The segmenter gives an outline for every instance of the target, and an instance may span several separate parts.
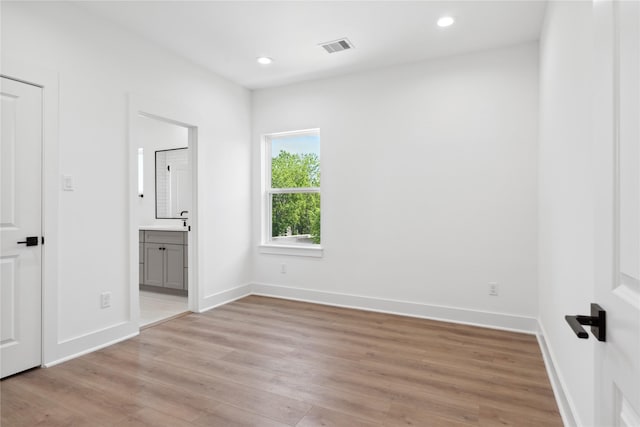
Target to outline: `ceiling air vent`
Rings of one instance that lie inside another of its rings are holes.
[[[354,46],[348,39],[345,38],[337,40],[320,44],[320,46],[324,48],[328,53],[333,53],[345,50],[352,49]]]

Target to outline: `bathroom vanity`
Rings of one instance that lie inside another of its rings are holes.
[[[188,287],[188,245],[187,231],[178,227],[150,227],[140,227],[139,236],[139,260],[140,288],[145,290],[167,292],[186,295]]]

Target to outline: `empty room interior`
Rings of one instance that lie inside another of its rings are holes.
[[[0,425],[5,426],[596,426],[640,426],[640,2],[635,0],[493,1],[1,1],[1,154]]]

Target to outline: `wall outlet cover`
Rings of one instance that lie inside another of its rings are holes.
[[[497,282],[489,282],[488,287],[488,292],[490,296],[498,296],[499,294],[499,287]]]
[[[111,306],[111,292],[102,292],[100,296],[100,301],[101,307],[102,309],[107,308]]]
[[[74,190],[73,179],[71,175],[63,175],[62,178],[62,185],[63,191],[72,191]]]

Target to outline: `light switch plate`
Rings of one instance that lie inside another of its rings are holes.
[[[62,183],[63,191],[73,191],[74,189],[72,176],[68,175],[63,175],[62,178]]]

